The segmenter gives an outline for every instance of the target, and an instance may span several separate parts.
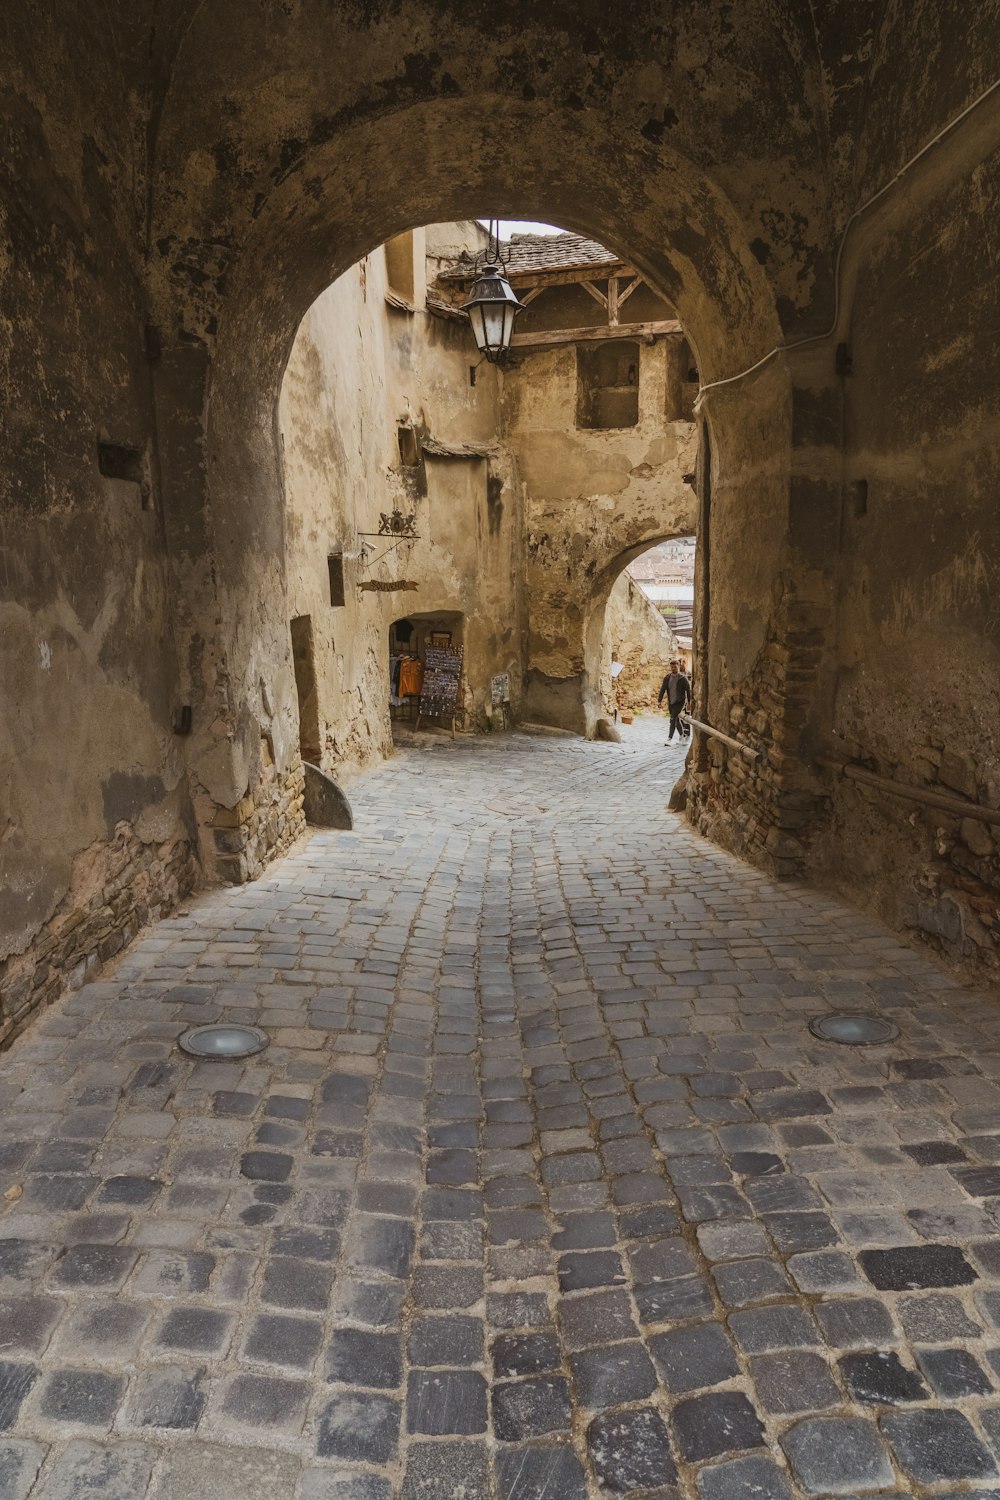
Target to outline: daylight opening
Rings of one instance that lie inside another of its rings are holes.
[[[327,774],[348,774],[390,752],[394,734],[502,732],[525,721],[592,735],[615,708],[651,706],[671,652],[691,663],[690,618],[665,620],[659,600],[646,597],[647,574],[620,574],[626,559],[661,557],[662,538],[693,535],[696,431],[687,390],[693,357],[674,310],[622,254],[584,236],[544,226],[500,238],[503,274],[522,305],[508,353],[499,366],[480,359],[464,305],[487,257],[496,253],[484,225],[470,220],[424,226],[395,237],[329,286],[303,317],[284,375],[279,412],[284,448],[286,559],[292,613],[299,624],[294,636],[302,741]],[[612,688],[612,656],[623,665]]]

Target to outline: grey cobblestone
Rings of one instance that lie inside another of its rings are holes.
[[[38,1500],[105,1492],[127,1500],[453,1500],[581,1500],[634,1491],[693,1500],[784,1500],[995,1483],[1000,1424],[1000,1019],[994,1006],[826,895],[768,881],[692,835],[648,795],[679,763],[639,722],[620,748],[515,735],[406,754],[356,783],[354,831],[318,834],[255,885],[203,893],[36,1023],[0,1060],[0,1193],[0,1272],[0,1496]],[[174,1047],[183,1026],[216,1017],[264,1025],[272,1044],[248,1063],[195,1064]],[[865,1050],[821,1044],[806,1029],[812,1015],[841,1005],[888,1013],[902,1028],[897,1045]],[[541,813],[530,821],[494,810],[529,785]]]

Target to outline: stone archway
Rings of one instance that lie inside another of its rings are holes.
[[[609,666],[608,650],[614,643],[608,640],[607,627],[609,605],[617,585],[621,583],[629,564],[660,544],[684,536],[693,536],[693,527],[689,528],[680,527],[629,548],[601,570],[590,603],[585,635],[587,698],[588,715],[595,724],[607,711],[608,684],[606,679]],[[662,659],[662,670],[656,682],[657,688],[669,661],[677,652],[670,646],[671,633],[665,629]],[[642,603],[656,615],[656,605],[642,595]]]
[[[631,258],[679,309],[706,375],[770,348],[780,335],[775,289],[749,248],[737,208],[700,166],[637,136],[633,167],[645,190],[639,204],[615,162],[616,124],[597,113],[587,126],[595,165],[582,175],[577,111],[488,96],[496,132],[482,130],[483,98],[438,98],[344,125],[309,147],[252,201],[195,190],[185,208],[185,223],[202,218],[204,235],[177,261],[176,204],[166,200],[157,219],[157,243],[167,248],[156,273],[162,323],[175,327],[164,354],[160,430],[165,446],[189,437],[177,432],[170,387],[196,393],[204,418],[203,472],[187,471],[172,498],[174,514],[199,514],[212,538],[212,579],[206,588],[204,558],[186,551],[187,536],[179,539],[189,618],[205,667],[192,695],[227,700],[222,714],[204,715],[191,743],[190,771],[211,804],[227,806],[253,793],[262,727],[273,746],[278,770],[291,770],[295,749],[293,678],[282,662],[287,656],[282,590],[280,457],[274,439],[274,404],[291,338],[304,308],[335,275],[369,249],[416,222],[464,216],[501,197],[513,212],[546,214],[626,248]],[[758,611],[763,636],[774,574],[780,565],[787,510],[787,475],[775,461],[774,429],[788,433],[788,378],[776,365],[756,387],[754,424],[720,418],[716,454],[735,507],[743,506],[752,481],[758,533],[767,551],[758,588],[742,593],[742,607]],[[219,251],[219,226],[209,240],[206,225],[222,211],[240,245]],[[226,263],[192,279],[192,262],[208,263],[208,247]],[[163,153],[178,146],[170,110],[162,125]],[[269,706],[263,726],[259,686],[266,677]],[[769,425],[759,421],[762,396],[774,413]],[[426,160],[426,141],[436,141],[434,159]],[[198,657],[189,643],[181,661]],[[199,626],[209,615],[220,627]]]
[[[259,823],[262,859],[279,847],[296,765],[294,682],[283,599],[280,450],[273,421],[280,374],[298,317],[323,285],[375,244],[430,219],[485,211],[550,218],[620,246],[680,312],[706,393],[701,411],[712,440],[707,712],[722,727],[744,722],[767,761],[759,785],[713,765],[695,806],[701,827],[782,874],[811,865],[899,922],[957,892],[971,913],[955,956],[980,943],[997,869],[952,823],[942,856],[933,821],[912,823],[904,802],[883,810],[841,778],[821,804],[809,764],[825,746],[908,783],[951,788],[975,806],[996,807],[996,351],[989,339],[995,280],[989,210],[995,196],[998,95],[984,70],[997,48],[994,8],[888,7],[874,26],[852,11],[762,0],[676,9],[624,5],[611,28],[601,0],[511,1],[501,12],[422,0],[358,5],[299,0],[268,7],[180,0],[89,13],[74,0],[57,0],[45,11],[10,0],[3,35],[10,125],[0,155],[0,308],[9,331],[0,362],[10,432],[5,448],[2,680],[12,683],[19,710],[3,723],[5,897],[0,950],[14,960],[3,981],[18,1017],[165,906],[191,878],[192,808],[204,830],[223,812],[238,855],[247,807]],[[945,703],[954,742],[946,757],[917,708],[915,664],[944,637],[952,666]],[[130,484],[100,466],[100,450],[116,447],[149,464],[149,483]],[[142,875],[118,839],[138,838]],[[92,900],[102,915],[77,939]]]

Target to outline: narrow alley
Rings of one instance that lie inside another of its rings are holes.
[[[108,975],[38,1017],[4,1058],[0,1097],[0,1498],[152,1500],[576,1500],[600,1494],[684,1495],[689,1500],[791,1500],[791,1496],[941,1494],[1000,1484],[1000,1012],[934,963],[840,902],[799,885],[779,885],[703,840],[664,807],[684,757],[657,721],[639,721],[621,747],[523,733],[406,751],[353,785],[354,831],[314,834],[254,884],[205,892],[140,938]],[[222,1019],[263,1026],[271,1045],[245,1063],[191,1061],[175,1045],[185,1028]],[[856,1048],[817,1041],[807,1024],[825,1011],[861,1009],[898,1023],[893,1045]]]

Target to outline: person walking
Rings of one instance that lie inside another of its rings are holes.
[[[670,722],[667,744],[674,738],[675,729],[680,739],[686,738],[689,733],[680,722],[680,715],[691,702],[691,687],[689,678],[681,671],[678,660],[670,660],[670,670],[663,680],[658,697],[658,708],[662,705],[663,697],[667,697]]]

